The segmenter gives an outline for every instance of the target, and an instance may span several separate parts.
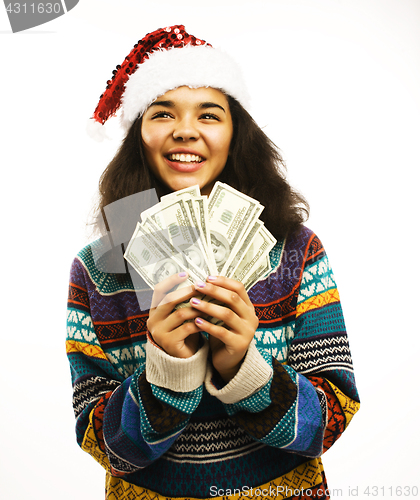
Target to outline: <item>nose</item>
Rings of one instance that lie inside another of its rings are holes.
[[[199,136],[199,132],[196,127],[193,118],[187,117],[183,117],[183,118],[175,122],[175,125],[173,133],[173,139],[180,141],[197,140]]]

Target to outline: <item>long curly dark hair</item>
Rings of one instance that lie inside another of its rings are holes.
[[[233,123],[233,134],[231,150],[225,167],[219,180],[258,200],[265,208],[260,217],[275,238],[281,239],[299,229],[309,216],[309,206],[304,197],[291,188],[285,177],[286,168],[280,152],[236,99],[227,96]],[[159,197],[169,192],[167,187],[155,177],[146,162],[143,151],[141,135],[141,117],[135,121],[114,157],[101,176],[99,184],[99,201],[96,214],[101,214],[106,206],[127,196],[150,189],[155,188]]]

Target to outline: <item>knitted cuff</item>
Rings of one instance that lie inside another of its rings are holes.
[[[260,353],[254,344],[251,344],[244,360],[239,370],[233,379],[230,380],[222,389],[218,390],[212,382],[213,370],[209,364],[205,378],[205,386],[208,392],[219,399],[222,403],[229,404],[234,404],[250,396],[255,393],[269,382],[273,374],[273,370]]]
[[[151,384],[176,392],[183,393],[193,391],[202,385],[205,377],[208,352],[209,348],[207,339],[201,347],[191,358],[177,358],[169,355],[154,344],[146,342],[146,380]]]

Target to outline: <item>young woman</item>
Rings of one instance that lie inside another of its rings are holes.
[[[121,147],[101,178],[99,214],[110,204],[138,192],[155,189],[159,196],[197,184],[207,196],[218,179],[258,200],[266,207],[260,217],[278,242],[270,254],[273,272],[246,292],[241,282],[221,276],[209,276],[205,282],[173,292],[174,287],[188,278],[183,272],[165,277],[154,290],[150,309],[142,311],[129,273],[112,273],[97,269],[90,244],[73,261],[70,283],[67,350],[72,372],[77,442],[106,469],[106,494],[108,499],[155,498],[330,498],[320,455],[338,439],[359,407],[347,337],[336,285],[325,251],[318,237],[303,225],[308,209],[304,199],[292,190],[283,176],[281,155],[245,110],[247,96],[238,69],[228,56],[185,32],[184,26],[174,26],[153,32],[137,43],[122,65],[118,66],[93,116],[99,129],[122,104],[122,122],[128,133]],[[189,299],[191,307],[174,310],[176,305]],[[197,299],[200,294],[218,300],[210,302]],[[223,325],[210,323],[208,317],[224,321]]]

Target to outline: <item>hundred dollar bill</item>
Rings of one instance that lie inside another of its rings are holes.
[[[193,202],[196,209],[199,225],[201,228],[207,245],[209,249],[211,249],[210,238],[209,220],[208,213],[209,215],[208,208],[208,196],[201,196],[201,197],[193,199]]]
[[[247,291],[258,281],[268,275],[271,271],[269,253],[276,241],[258,218],[264,207],[259,202],[223,183],[217,181],[209,198],[201,196],[198,186],[190,187],[163,197],[162,201],[144,212],[140,215],[142,222],[138,224],[124,256],[152,289],[160,281],[170,275],[184,270],[190,277],[179,287],[190,286],[197,280],[205,281],[209,274],[217,274],[231,277],[243,283]],[[209,318],[214,324],[221,324],[217,318]],[[176,308],[190,306],[186,303],[178,304]],[[215,301],[203,295],[201,300]]]
[[[238,281],[244,283],[246,278],[252,274],[254,277],[254,274],[257,269],[263,272],[260,268],[261,262],[265,262],[270,250],[275,246],[276,241],[270,232],[266,229],[264,225],[261,225],[257,233],[236,268],[232,277]]]
[[[181,196],[178,198],[170,199],[163,203],[158,204],[157,209],[154,213],[150,212],[146,220],[150,227],[154,227],[163,234],[167,228],[167,246],[171,251],[181,255],[184,260],[187,267],[194,271],[200,280],[205,280],[210,273],[207,256],[200,233],[191,219],[190,211]]]
[[[208,215],[208,198],[205,196],[190,198],[182,197],[182,198],[189,208],[194,226],[198,232],[200,242],[203,246],[203,250],[206,252],[208,266],[211,274],[217,274],[217,268],[210,242],[210,235]]]
[[[160,245],[158,241],[151,236],[139,222],[136,228],[124,254],[124,258],[128,261],[152,289],[158,283],[167,277],[183,271],[189,272],[184,264],[173,257],[165,248]],[[193,282],[189,279],[182,283],[182,286],[190,286]]]
[[[179,251],[171,244],[167,229],[160,230],[156,225],[151,223],[150,219],[146,219],[146,221],[142,222],[141,226],[144,232],[148,234],[151,240],[155,242],[156,245],[162,249],[173,259],[175,263],[182,264],[183,268],[187,270],[192,281],[203,280],[203,276],[201,272],[194,267],[185,257],[184,253]]]
[[[161,197],[162,202],[141,213],[141,220],[148,223],[149,229],[151,225],[150,217],[155,214],[161,211],[164,206],[166,206],[176,199],[182,199],[186,206],[191,223],[191,229],[196,233],[194,238],[198,243],[200,254],[205,255],[205,269],[199,279],[203,279],[205,275],[212,274],[216,274],[216,268],[213,253],[209,247],[210,235],[208,227],[208,221],[207,196],[201,196],[199,185],[185,188]],[[191,256],[196,265],[201,260],[196,248],[184,245],[184,259]],[[166,235],[166,239],[169,241],[170,237]]]
[[[161,196],[161,202],[155,205],[144,211],[140,215],[141,221],[146,220],[149,216],[149,215],[154,213],[159,210],[160,204],[172,199],[172,200],[183,196],[188,195],[194,198],[200,196],[200,190],[198,185],[193,185],[195,186],[185,188],[171,193],[167,195]]]
[[[195,185],[196,186],[189,187],[161,197],[161,202],[165,203],[167,201],[172,199],[181,198],[189,205],[194,225],[202,232],[202,237],[204,238],[206,246],[209,245],[210,239],[210,235],[208,227],[208,196],[201,196],[199,186]],[[194,210],[190,207],[194,205]]]
[[[207,263],[210,271],[214,271],[214,259],[211,253],[209,254],[207,246],[208,240],[209,239],[207,225],[201,222],[204,221],[204,216],[207,217],[207,206],[205,209],[201,208],[204,203],[203,198],[206,202],[208,197],[202,197],[200,190],[199,185],[195,185],[174,192],[167,195],[162,196],[159,204],[152,207],[141,214],[141,220],[143,221],[160,210],[162,206],[166,205],[172,201],[178,198],[182,199],[187,205],[192,226],[197,233],[197,239],[200,238],[201,251],[205,253],[207,257]],[[194,208],[191,206],[194,202]]]
[[[266,248],[262,256],[257,261],[252,257],[258,254],[256,250],[257,246],[260,242],[257,242],[258,238],[254,238],[254,243],[253,248],[249,250],[248,254],[244,257],[243,262],[254,260],[254,264],[248,268],[248,272],[242,280],[244,287],[247,292],[260,280],[266,277],[272,269],[271,266],[269,252],[272,248],[271,243]],[[204,296],[199,299],[207,301],[210,303],[221,305],[226,307],[226,305],[217,300]],[[224,322],[217,318],[205,318],[210,322],[218,326],[224,326]],[[235,276],[232,277],[236,280]]]
[[[229,259],[229,262],[225,264],[222,270],[222,275],[228,277],[233,277],[236,268],[252,244],[260,229],[263,225],[263,222],[259,220],[256,220],[251,228],[240,241],[241,241],[241,246],[235,251],[233,259]]]
[[[235,249],[239,249],[241,244],[241,238],[243,238],[247,231],[251,229],[255,221],[259,216],[263,209],[262,205],[256,200],[251,198],[236,190],[230,186],[218,181],[213,188],[208,201],[209,223],[210,237],[217,268],[219,274],[221,274],[224,267],[228,265],[235,255]]]
[[[259,261],[254,270],[251,270],[251,273],[247,275],[244,279],[243,283],[246,291],[249,291],[257,282],[266,277],[271,270],[272,270],[270,262],[270,258],[268,254]]]

